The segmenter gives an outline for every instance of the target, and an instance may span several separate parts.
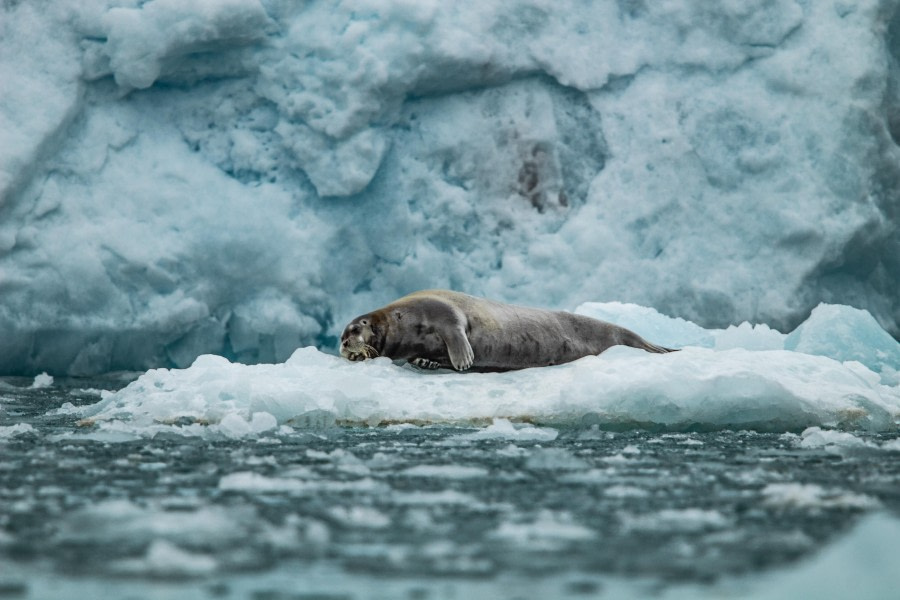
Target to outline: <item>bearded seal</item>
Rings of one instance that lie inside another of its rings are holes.
[[[395,360],[404,360],[424,369],[452,368],[458,371],[504,371],[566,363],[590,355],[596,355],[615,345],[624,345],[655,353],[665,353],[675,351],[648,342],[634,332],[611,323],[572,313],[511,305],[447,290],[425,290],[413,293],[351,321],[342,332],[340,350],[342,357],[355,361],[382,356]]]

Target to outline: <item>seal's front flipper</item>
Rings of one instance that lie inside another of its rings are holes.
[[[456,371],[464,371],[469,369],[474,363],[474,353],[470,343],[462,327],[458,327],[443,333],[442,337],[446,345],[452,366]]]
[[[433,370],[440,368],[441,364],[438,362],[423,358],[416,358],[410,361],[414,366],[422,369]]]

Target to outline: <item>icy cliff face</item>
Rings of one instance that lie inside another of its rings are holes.
[[[897,225],[900,188],[900,14],[892,2],[821,2],[766,0],[733,3],[667,2],[343,2],[100,0],[75,4],[49,1],[4,3],[0,12],[0,372],[85,373],[186,364],[208,351],[249,362],[285,360],[300,344],[329,345],[346,320],[416,288],[447,287],[521,303],[570,309],[586,300],[619,300],[651,306],[709,327],[751,320],[789,331],[822,300],[863,307],[896,336],[900,330],[900,236]]]

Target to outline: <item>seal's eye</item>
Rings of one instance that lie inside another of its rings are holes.
[[[360,321],[361,325],[366,326],[370,325],[369,324],[368,320],[363,319],[363,320]]]

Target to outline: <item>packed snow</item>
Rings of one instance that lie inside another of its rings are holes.
[[[208,352],[246,363],[286,361],[299,346],[329,348],[347,320],[415,289],[445,287],[528,305],[570,309],[587,299],[636,303],[712,328],[756,322],[757,351],[779,345],[778,331],[792,330],[821,301],[864,308],[890,334],[900,334],[900,241],[896,216],[900,199],[900,10],[884,1],[602,2],[525,0],[467,3],[351,0],[296,4],[270,0],[51,0],[2,3],[0,20],[0,373],[80,375],[163,366],[186,367]],[[742,347],[740,330],[716,338],[717,347]]]
[[[756,348],[757,336],[769,343],[773,335],[767,328],[745,328],[739,337],[724,330],[702,330],[695,324],[667,317],[646,307],[590,305],[592,314],[618,312],[623,321],[642,325],[675,346],[682,330],[687,340],[705,339],[712,348],[686,346],[677,352],[659,355],[621,346],[564,365],[502,373],[425,372],[383,357],[354,363],[311,347],[298,350],[283,365],[244,365],[211,355],[199,357],[189,369],[153,369],[117,393],[105,392],[98,403],[84,407],[65,406],[60,411],[81,414],[90,434],[152,436],[162,431],[201,436],[258,437],[284,431],[320,429],[342,425],[442,424],[489,425],[476,432],[455,437],[459,441],[493,438],[553,441],[558,426],[659,427],[672,430],[687,429],[753,428],[770,431],[804,431],[800,446],[847,445],[853,434],[825,430],[895,431],[900,423],[900,387],[884,361],[891,353],[882,352],[875,361],[868,352],[872,329],[842,327],[840,314],[855,320],[859,312],[848,307],[820,307],[811,318],[787,337],[811,353],[780,349],[715,348],[717,336],[726,335]],[[562,469],[581,460],[556,448],[528,460],[547,462],[551,469]],[[640,448],[628,448],[621,461],[640,454]],[[824,330],[832,332],[827,344],[819,344]],[[685,438],[684,444],[699,444],[695,439]],[[888,368],[886,379],[876,369]],[[821,312],[828,312],[833,318],[821,319]],[[362,468],[352,460],[349,469]]]

